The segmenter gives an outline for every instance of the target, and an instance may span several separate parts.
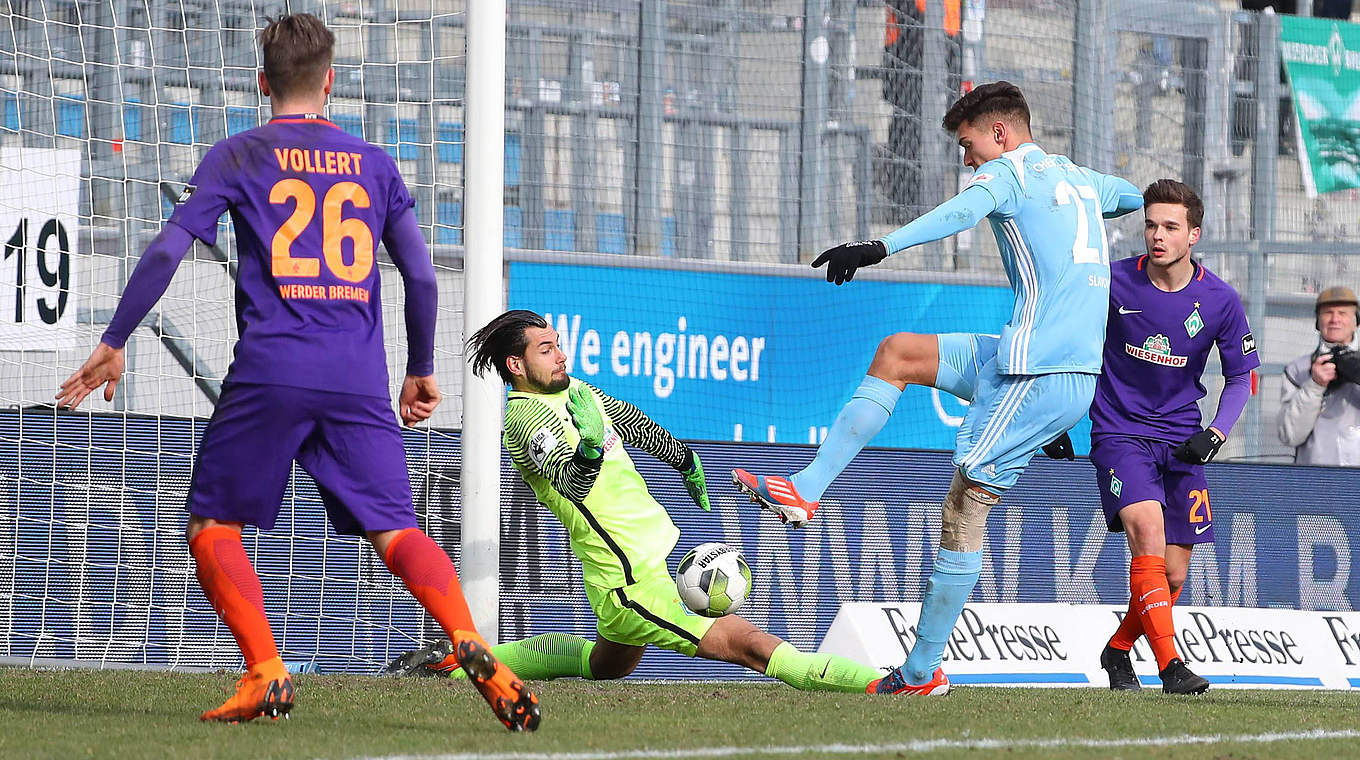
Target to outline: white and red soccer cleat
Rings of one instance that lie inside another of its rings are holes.
[[[801,527],[811,520],[819,506],[819,502],[810,502],[803,499],[789,479],[778,476],[760,476],[741,469],[733,469],[732,480],[739,490],[749,495],[751,499],[765,509],[774,513],[783,522],[794,528]]]
[[[925,696],[942,696],[948,693],[950,689],[950,682],[941,668],[937,668],[934,672],[931,680],[924,684],[916,685],[908,683],[900,667],[895,668],[882,678],[872,681],[866,688],[866,694],[899,694]]]

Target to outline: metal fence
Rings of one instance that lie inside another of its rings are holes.
[[[508,21],[505,241],[507,248],[798,265],[833,243],[884,234],[957,191],[966,172],[939,118],[963,86],[1003,78],[1019,83],[1031,101],[1036,139],[1047,149],[1141,184],[1168,175],[1200,188],[1208,207],[1201,256],[1244,294],[1265,362],[1263,388],[1227,453],[1248,458],[1283,456],[1272,429],[1280,365],[1312,344],[1311,297],[1326,285],[1353,283],[1360,241],[1354,192],[1309,199],[1304,193],[1277,64],[1278,19],[1204,0],[510,0]],[[337,32],[337,83],[330,112],[340,126],[390,148],[411,187],[441,270],[445,302],[437,360],[443,376],[456,379],[463,335],[459,303],[463,197],[462,167],[465,2],[458,0],[258,3],[247,0],[9,0],[0,29],[0,146],[75,147],[86,156],[81,215],[90,263],[81,315],[90,329],[78,348],[55,357],[0,358],[5,403],[38,403],[94,342],[140,249],[209,144],[260,122],[268,113],[255,88],[256,32],[270,14],[303,10],[321,13]],[[230,239],[196,254],[132,355],[132,378],[115,408],[204,415],[230,358]],[[991,235],[975,231],[885,263],[888,268],[1000,275]],[[1136,219],[1113,225],[1111,241],[1120,256],[1142,248]],[[438,423],[458,425],[456,384]],[[387,326],[398,366],[400,318],[394,310]]]

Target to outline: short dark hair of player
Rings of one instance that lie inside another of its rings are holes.
[[[1155,203],[1180,205],[1186,208],[1189,228],[1201,227],[1204,213],[1204,206],[1202,201],[1192,188],[1185,184],[1171,179],[1159,179],[1147,187],[1143,194],[1144,208]]]
[[[311,13],[286,15],[270,22],[259,36],[262,49],[264,74],[272,94],[281,97],[293,96],[320,87],[323,79],[333,60],[334,36],[321,19]]]
[[[962,123],[973,124],[982,117],[997,118],[1023,125],[1027,130],[1030,125],[1030,112],[1022,90],[1008,81],[998,81],[978,86],[954,102],[942,120],[942,127],[950,133],[956,132]]]
[[[527,349],[528,341],[525,333],[528,328],[546,328],[550,326],[542,316],[527,310],[510,310],[497,317],[472,335],[468,345],[475,375],[482,376],[487,369],[494,367],[502,379],[508,384],[512,384],[513,376],[506,365],[506,358],[513,356],[523,356]]]

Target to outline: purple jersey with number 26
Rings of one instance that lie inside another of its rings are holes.
[[[379,274],[375,261],[376,246],[389,226],[414,204],[390,155],[316,115],[276,117],[266,124],[215,144],[205,156],[169,220],[205,243],[215,243],[220,215],[229,210],[236,231],[239,267],[235,306],[239,337],[227,380],[389,397],[388,377],[383,346]]]
[[[1240,298],[1234,289],[1197,262],[1190,282],[1178,292],[1166,292],[1153,285],[1146,274],[1145,256],[1112,263],[1110,301],[1102,370],[1090,411],[1093,439],[1111,436],[1131,436],[1178,444],[1200,430],[1201,418],[1198,402],[1207,393],[1200,380],[1212,348],[1217,345],[1225,376],[1236,376],[1261,365]]]

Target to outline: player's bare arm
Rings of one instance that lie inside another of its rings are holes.
[[[168,222],[143,253],[132,273],[113,317],[101,340],[83,366],[62,383],[56,396],[58,406],[74,409],[92,392],[102,386],[105,401],[111,402],[125,366],[124,346],[131,333],[143,320],[168,287],[179,264],[192,246],[193,237],[181,227]]]

